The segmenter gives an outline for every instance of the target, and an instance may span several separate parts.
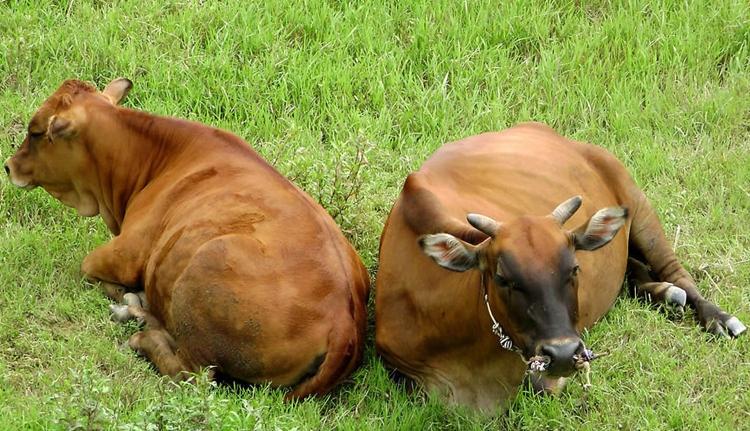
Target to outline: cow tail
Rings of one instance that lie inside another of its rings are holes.
[[[348,376],[359,363],[362,357],[363,344],[360,340],[363,336],[364,328],[358,328],[356,322],[353,316],[336,323],[329,336],[328,348],[325,358],[314,375],[295,386],[293,390],[286,394],[285,399],[290,400],[302,399],[310,395],[322,395],[329,392],[339,381]]]

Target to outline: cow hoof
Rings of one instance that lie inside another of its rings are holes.
[[[665,301],[667,304],[682,307],[686,304],[686,292],[682,289],[672,284],[667,289],[664,295]]]
[[[139,295],[138,295],[134,293],[127,293],[123,295],[123,304],[130,306],[131,305],[142,307],[142,304]]]
[[[737,337],[746,331],[746,326],[736,317],[732,316],[730,319],[725,322],[725,325],[730,334],[734,337]]]
[[[733,316],[728,316],[727,318],[722,320],[716,319],[711,320],[706,326],[707,331],[717,336],[725,338],[731,338],[739,336],[747,330],[746,326],[737,318]]]
[[[708,324],[707,328],[707,332],[719,337],[729,339],[731,338],[726,331],[720,322],[715,319]]]
[[[131,315],[129,311],[127,305],[122,305],[110,304],[109,307],[111,315],[110,316],[113,321],[120,323],[122,323],[130,319]]]

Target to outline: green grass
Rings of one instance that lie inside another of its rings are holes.
[[[130,77],[136,84],[125,105],[156,113],[189,118],[236,132],[335,215],[374,276],[377,272],[377,245],[383,222],[406,176],[444,142],[530,120],[547,122],[569,137],[603,145],[621,158],[657,208],[670,238],[677,237],[677,253],[707,296],[750,324],[750,98],[750,9],[745,0],[714,1],[454,2],[407,0],[397,2],[277,1],[4,1],[0,8],[0,153],[9,157],[37,106],[66,78],[77,77],[103,85],[116,76]],[[109,238],[101,220],[80,218],[41,191],[21,192],[4,180],[0,186],[0,429],[96,428],[111,429],[452,429],[748,429],[750,425],[750,336],[734,341],[715,341],[698,329],[690,312],[680,320],[625,296],[585,338],[588,345],[614,353],[593,366],[593,389],[586,395],[575,380],[559,398],[540,398],[523,392],[506,415],[491,419],[446,406],[421,392],[409,393],[389,380],[370,343],[363,367],[333,395],[296,404],[282,403],[282,392],[265,388],[228,388],[199,379],[196,385],[176,385],[159,377],[147,363],[120,346],[136,328],[109,322],[106,298],[82,282],[77,271],[86,253]]]

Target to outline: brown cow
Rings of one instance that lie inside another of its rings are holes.
[[[129,313],[145,320],[148,328],[131,336],[129,346],[146,355],[162,373],[179,379],[204,367],[212,367],[224,376],[250,383],[266,382],[291,389],[288,399],[326,393],[354,370],[362,357],[369,278],[359,258],[325,210],[268,164],[241,139],[229,133],[193,122],[157,116],[116,106],[133,85],[127,79],[117,79],[100,92],[83,81],[67,80],[40,108],[29,123],[26,140],[4,166],[14,185],[27,189],[39,186],[84,217],[100,214],[115,238],[87,255],[81,267],[86,278],[100,282],[112,298],[129,304]],[[149,311],[142,309],[137,296],[123,293],[144,289]]]
[[[578,334],[592,325],[609,310],[622,287],[630,256],[638,290],[655,301],[693,306],[702,325],[712,333],[737,336],[745,330],[742,323],[702,297],[690,275],[678,263],[652,207],[618,160],[602,148],[566,139],[545,125],[529,122],[499,133],[487,133],[443,146],[416,172],[409,176],[382,233],[376,292],[376,342],[378,351],[389,364],[430,390],[435,390],[455,402],[488,411],[496,409],[515,394],[527,371],[538,389],[555,393],[562,388],[564,377],[587,365],[594,356],[584,346]]]

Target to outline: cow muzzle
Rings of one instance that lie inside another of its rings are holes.
[[[13,167],[12,158],[9,158],[4,165],[4,169],[12,184],[20,188],[27,190],[33,189],[35,187],[32,183],[31,179],[24,179],[19,177],[17,170]]]
[[[548,339],[538,343],[537,354],[529,363],[531,371],[543,371],[552,376],[559,377],[565,377],[570,375],[577,371],[576,365],[578,360],[584,352],[585,347],[580,338],[574,337],[566,338]]]

